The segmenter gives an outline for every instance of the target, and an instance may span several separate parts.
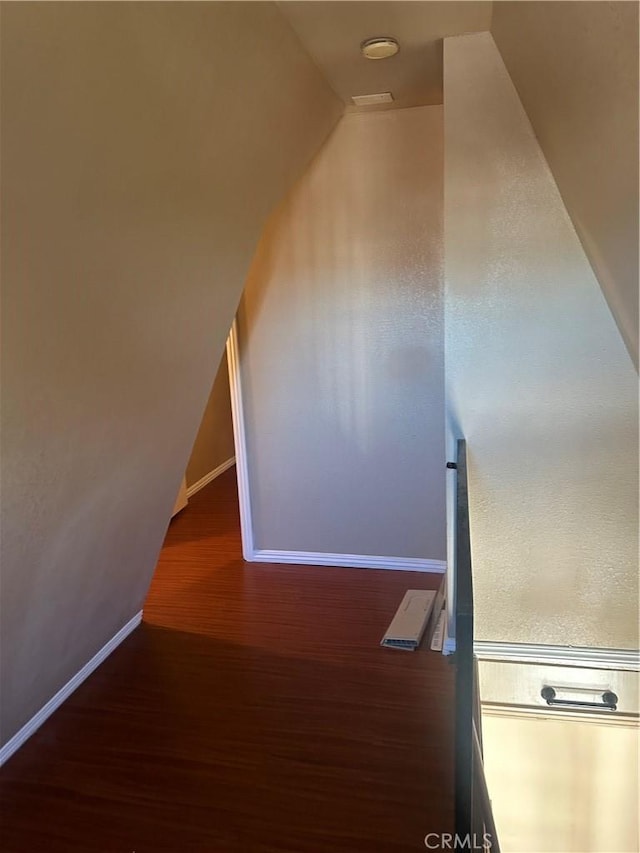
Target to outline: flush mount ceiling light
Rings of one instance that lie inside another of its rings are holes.
[[[376,37],[365,40],[361,45],[361,52],[366,59],[377,60],[388,58],[397,54],[399,50],[399,45],[396,39],[389,37]]]

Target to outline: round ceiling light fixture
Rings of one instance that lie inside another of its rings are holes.
[[[377,60],[388,58],[397,54],[400,48],[397,40],[391,37],[376,37],[365,40],[361,45],[361,52],[366,59]]]

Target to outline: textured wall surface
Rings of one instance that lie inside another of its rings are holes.
[[[638,462],[637,377],[624,345],[497,48],[488,33],[445,40],[445,300],[447,399],[450,416],[469,443],[471,518],[478,638],[487,640],[630,648],[638,645]]]
[[[242,301],[239,326],[253,521],[256,548],[396,557],[445,558],[443,320],[442,279],[442,107],[426,107],[345,117],[311,167],[273,219],[259,249]]]
[[[638,2],[536,2],[495,2],[491,31],[525,108],[575,226],[636,365],[638,357]]]
[[[342,107],[273,3],[24,3],[2,4],[2,283],[3,287],[1,721],[3,741],[10,737],[141,608],[204,406],[264,220],[309,161],[338,118]]]
[[[227,359],[225,351],[214,380],[187,466],[186,475],[187,486],[191,486],[233,456],[235,452]]]

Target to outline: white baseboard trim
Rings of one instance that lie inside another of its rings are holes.
[[[45,721],[112,652],[140,623],[142,618],[142,611],[140,611],[115,634],[80,670],[0,749],[0,766],[6,762]]]
[[[475,641],[474,651],[478,659],[540,664],[572,666],[618,670],[640,671],[640,652],[636,650],[597,648],[586,647],[480,641]]]
[[[411,558],[400,558],[329,553],[267,550],[256,550],[248,557],[244,556],[246,561],[253,562],[342,567],[353,568],[361,568],[424,572],[443,574],[446,569],[445,561]]]
[[[235,464],[236,460],[235,456],[233,456],[211,471],[195,483],[188,487],[186,493],[188,498],[191,497],[219,476]]]

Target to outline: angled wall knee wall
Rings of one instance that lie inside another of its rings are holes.
[[[456,432],[468,441],[477,639],[515,642],[637,648],[638,463],[637,376],[514,87],[490,33],[445,39],[444,53],[445,131],[445,351],[448,417]]]
[[[2,485],[1,744],[7,741],[74,677],[142,606],[187,459],[265,219],[313,157],[344,109],[273,2],[260,3],[2,4],[2,284],[3,288]]]

